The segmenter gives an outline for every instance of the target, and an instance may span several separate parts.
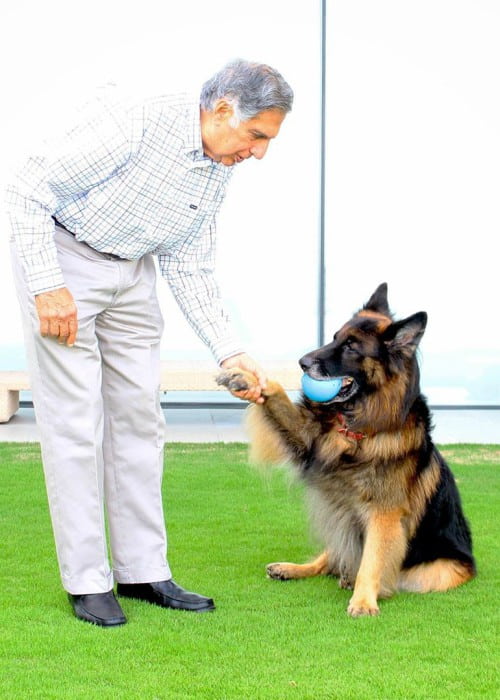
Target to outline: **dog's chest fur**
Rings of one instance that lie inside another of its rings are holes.
[[[429,463],[415,483],[414,456],[411,450],[402,453],[397,460],[391,448],[396,441],[400,447],[404,439],[403,434],[379,435],[357,440],[340,435],[336,430],[317,436],[311,447],[308,459],[297,464],[300,475],[306,484],[311,517],[316,530],[330,552],[336,552],[336,558],[330,562],[331,571],[352,585],[360,564],[367,521],[373,509],[380,511],[399,509],[405,514],[404,523],[409,538],[415,531],[419,521],[412,514],[421,511],[415,500],[427,499],[436,486],[439,471],[435,465]]]
[[[347,500],[350,508],[357,504],[370,504],[385,508],[398,507],[405,498],[406,492],[406,473],[403,457],[396,462],[393,457],[384,457],[383,437],[369,437],[359,440],[342,436],[334,428],[329,434],[318,437],[313,443],[307,460],[298,465],[303,479],[312,487],[320,488],[322,492],[329,495],[332,505],[338,502],[342,506]]]

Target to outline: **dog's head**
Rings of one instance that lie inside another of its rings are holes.
[[[399,384],[398,396],[407,401],[419,393],[419,376],[415,353],[426,326],[427,314],[422,311],[400,321],[394,321],[387,300],[387,284],[379,286],[364,306],[345,324],[335,334],[331,342],[303,356],[299,362],[303,370],[314,379],[322,379],[334,377],[342,378],[342,387],[337,395],[327,403],[343,404],[351,408],[359,401],[391,384]]]

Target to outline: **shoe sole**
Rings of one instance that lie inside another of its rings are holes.
[[[105,627],[113,627],[122,626],[127,623],[127,619],[121,620],[123,619],[115,620],[116,619],[110,620],[105,620],[105,621],[98,619],[93,619],[83,616],[79,615],[75,613],[75,617],[80,620],[96,626]]]

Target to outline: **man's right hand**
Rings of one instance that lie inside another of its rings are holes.
[[[66,287],[50,291],[41,293],[35,296],[35,303],[40,322],[40,332],[42,336],[49,336],[58,338],[60,344],[66,344],[70,347],[74,345],[76,337],[78,325],[77,316],[77,309],[72,294]]]
[[[260,404],[264,402],[264,398],[261,392],[265,389],[267,379],[264,371],[250,356],[245,353],[240,353],[225,359],[220,365],[224,369],[228,370],[238,368],[249,372],[255,376],[257,383],[252,382],[245,390],[231,392],[238,398]]]

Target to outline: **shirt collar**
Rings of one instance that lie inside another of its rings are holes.
[[[195,98],[190,98],[187,104],[186,121],[186,133],[185,144],[183,150],[186,155],[190,155],[193,161],[192,167],[205,167],[217,164],[204,154],[202,140],[200,118],[200,109],[199,100]]]
[[[190,162],[188,169],[212,167],[227,182],[232,175],[235,167],[225,166],[221,163],[213,160],[204,154],[203,149],[200,118],[200,110],[199,99],[195,97],[190,97],[187,102],[185,140],[183,151]]]

